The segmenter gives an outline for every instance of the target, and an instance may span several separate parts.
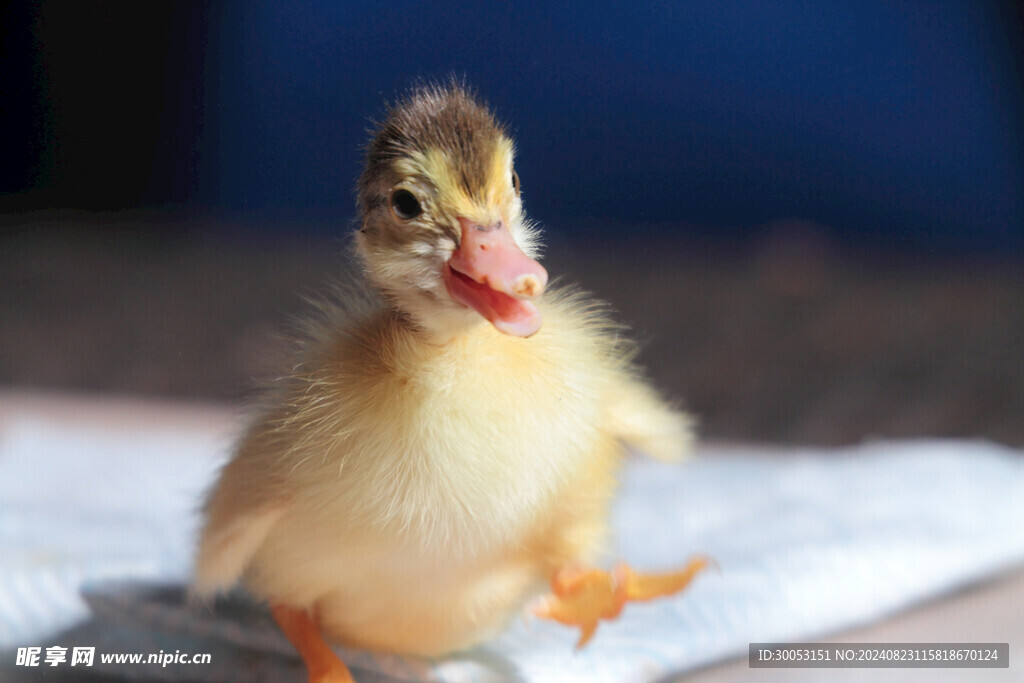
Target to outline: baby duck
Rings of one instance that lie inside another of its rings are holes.
[[[582,627],[581,646],[592,635],[599,619],[615,616],[626,601],[678,592],[705,563],[699,557],[681,572],[646,577],[621,566],[610,572],[589,568],[605,539],[609,507],[626,444],[667,460],[682,457],[691,445],[690,423],[642,379],[618,330],[598,306],[572,291],[546,291],[548,275],[538,261],[538,232],[525,218],[511,140],[502,125],[461,84],[420,87],[393,108],[369,144],[358,190],[357,255],[382,304],[359,314],[330,306],[312,329],[292,372],[275,385],[261,414],[245,432],[206,501],[193,590],[206,597],[242,582],[253,594],[267,600],[277,621],[304,658],[312,681],[352,680],[324,639],[362,648],[431,655],[465,648],[497,633],[532,598],[535,615]],[[537,599],[547,580],[553,593]]]

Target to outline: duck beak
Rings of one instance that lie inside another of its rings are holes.
[[[511,231],[500,222],[484,225],[459,217],[462,236],[460,245],[445,266],[443,274],[448,291],[454,300],[473,309],[493,324],[499,331],[516,336],[529,337],[540,329],[541,315],[531,300],[542,295],[548,279],[547,271],[536,261],[525,254],[514,241]]]

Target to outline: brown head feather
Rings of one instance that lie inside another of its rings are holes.
[[[458,181],[468,197],[482,200],[490,162],[497,140],[505,135],[504,128],[485,107],[476,100],[473,93],[455,80],[445,86],[429,85],[418,87],[408,96],[391,107],[385,121],[381,124],[366,150],[365,169],[359,181],[359,209],[362,214],[385,199],[382,193],[393,170],[392,163],[397,159],[417,153],[423,154],[431,150],[442,150],[459,173]]]

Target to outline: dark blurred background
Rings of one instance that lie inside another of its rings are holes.
[[[685,399],[712,437],[831,443],[881,436],[978,436],[1024,445],[1024,26],[1018,3],[1006,1],[906,1],[609,3],[392,3],[358,6],[335,2],[49,2],[0,4],[0,382],[7,385],[238,400],[275,367],[288,317],[304,309],[302,299],[343,267],[361,146],[384,104],[418,80],[463,75],[509,124],[517,140],[527,210],[548,232],[548,267],[611,300],[645,343],[643,359],[666,391]]]

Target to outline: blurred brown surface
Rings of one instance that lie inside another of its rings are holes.
[[[611,242],[551,244],[544,262],[552,274],[578,284],[612,303],[643,344],[642,360],[665,392],[681,399],[700,418],[703,435],[717,438],[826,444],[849,443],[872,437],[949,436],[986,438],[1024,446],[1024,271],[1020,264],[992,260],[849,254],[829,243],[813,225],[780,224],[758,243],[735,249],[708,243]],[[251,394],[255,382],[279,368],[290,318],[308,309],[302,297],[316,294],[345,267],[348,226],[339,224],[336,235],[283,239],[258,230],[207,230],[200,220],[184,231],[119,216],[111,228],[102,217],[7,216],[0,244],[0,384],[237,401]]]
[[[977,669],[961,668],[803,668],[751,669],[746,656],[660,682],[663,683],[793,683],[906,683],[1001,683],[1021,680],[1022,665],[1017,650],[1024,637],[1024,624],[1020,618],[1024,604],[1024,571],[1017,570],[981,583],[965,586],[953,594],[924,604],[878,623],[865,625],[813,641],[827,643],[895,643],[1010,642],[1010,665],[1006,668]]]

